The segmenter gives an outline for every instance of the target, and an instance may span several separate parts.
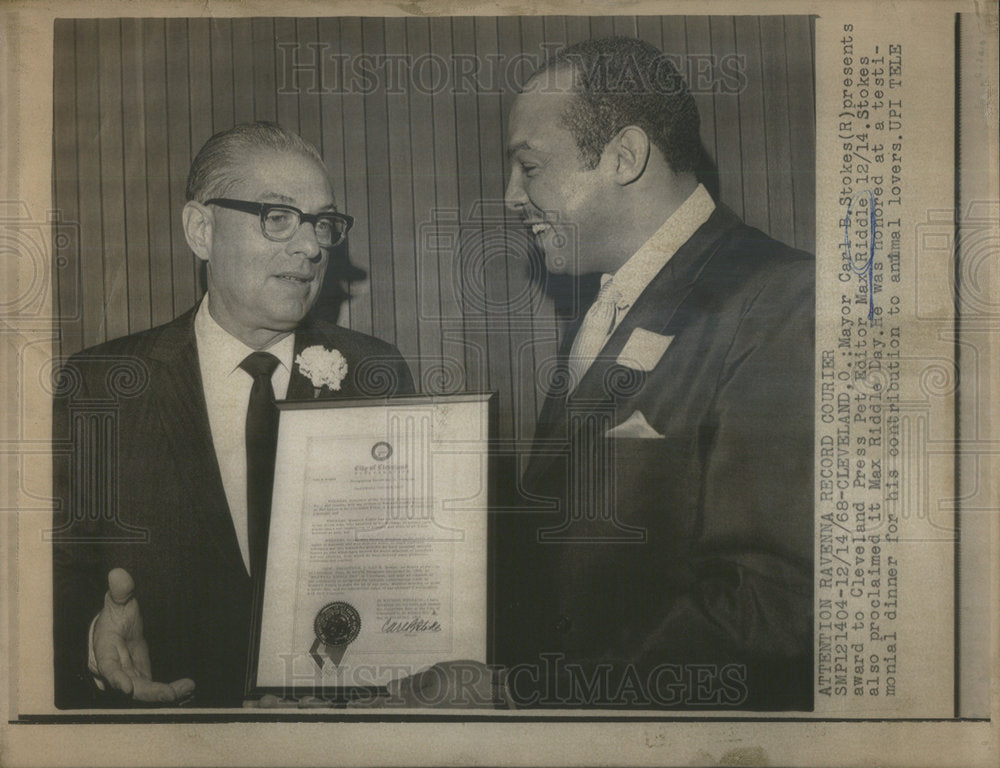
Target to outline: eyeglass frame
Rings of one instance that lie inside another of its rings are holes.
[[[355,221],[353,217],[347,214],[336,211],[326,211],[316,214],[308,214],[293,206],[282,203],[269,203],[249,201],[227,198],[213,198],[205,201],[204,205],[215,205],[225,208],[259,216],[261,232],[265,238],[273,242],[287,242],[293,239],[303,223],[312,224],[314,228],[321,217],[331,217],[341,220],[345,225],[344,230],[340,234],[340,239],[330,245],[321,247],[332,249],[342,244]],[[267,233],[265,224],[267,213],[276,209],[293,212],[299,217],[299,224],[286,239],[280,239],[273,237]]]

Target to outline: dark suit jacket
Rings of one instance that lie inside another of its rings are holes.
[[[54,630],[56,705],[62,708],[107,705],[107,699],[98,699],[86,668],[88,626],[103,604],[109,569],[122,566],[133,575],[156,681],[168,681],[188,676],[196,681],[196,706],[239,706],[242,700],[250,622],[251,584],[241,557],[211,437],[196,348],[192,310],[163,326],[93,347],[73,356],[62,370],[55,399],[54,439],[64,450],[55,454],[54,478],[57,503],[54,538]],[[350,368],[340,391],[322,395],[345,398],[411,393],[414,386],[408,367],[394,346],[377,339],[318,320],[296,331],[295,353],[315,343],[342,351]],[[287,399],[313,399],[312,383],[293,366]]]
[[[504,516],[498,573],[497,658],[515,667],[510,683],[522,704],[562,706],[731,706],[761,708],[807,708],[811,707],[813,502],[814,263],[812,257],[770,239],[721,206],[659,273],[635,303],[571,396],[556,392],[545,403],[521,493],[553,511]],[[634,370],[615,361],[636,328],[673,338],[651,371]],[[662,439],[608,438],[606,431],[639,411]]]

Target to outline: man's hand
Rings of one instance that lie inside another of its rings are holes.
[[[133,596],[134,581],[127,571],[117,568],[108,573],[108,591],[105,596],[104,607],[98,615],[93,632],[93,656],[88,663],[91,673],[107,682],[111,687],[131,696],[137,701],[167,703],[179,701],[193,694],[195,683],[187,678],[168,683],[153,682],[148,647],[143,634],[143,625],[137,601]]]
[[[407,677],[391,681],[387,685],[388,697],[379,696],[372,700],[363,699],[350,702],[349,707],[385,707],[469,709],[474,708],[514,708],[506,691],[504,669],[470,660],[457,660],[435,664],[427,669]]]

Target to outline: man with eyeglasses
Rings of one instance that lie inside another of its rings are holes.
[[[240,124],[209,139],[191,165],[182,220],[188,246],[208,267],[205,299],[171,323],[85,350],[68,360],[63,376],[78,383],[71,396],[55,398],[55,439],[73,442],[70,461],[55,461],[57,511],[54,532],[54,631],[56,703],[59,707],[119,706],[137,702],[175,702],[193,698],[197,706],[240,706],[246,670],[253,595],[264,569],[277,420],[274,399],[383,396],[414,391],[409,369],[395,347],[373,337],[306,317],[318,297],[332,249],[343,241],[354,220],[337,210],[326,167],[314,146],[276,124]],[[298,353],[315,346],[342,354],[348,368],[339,389],[317,387],[299,368]],[[111,404],[110,442],[86,426],[99,416],[92,403]],[[129,370],[132,386],[122,387],[115,371]]]

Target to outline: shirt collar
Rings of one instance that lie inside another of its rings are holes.
[[[202,366],[209,365],[217,375],[228,376],[234,372],[248,355],[257,351],[223,329],[211,315],[209,308],[210,297],[207,293],[196,315],[194,325],[196,341]],[[294,334],[289,334],[264,350],[277,357],[281,366],[290,371],[294,354]]]
[[[708,219],[716,208],[715,203],[703,185],[699,183],[696,188],[653,235],[614,273],[602,275],[602,286],[612,278],[618,308],[630,307],[646,287],[668,262],[676,252]]]

